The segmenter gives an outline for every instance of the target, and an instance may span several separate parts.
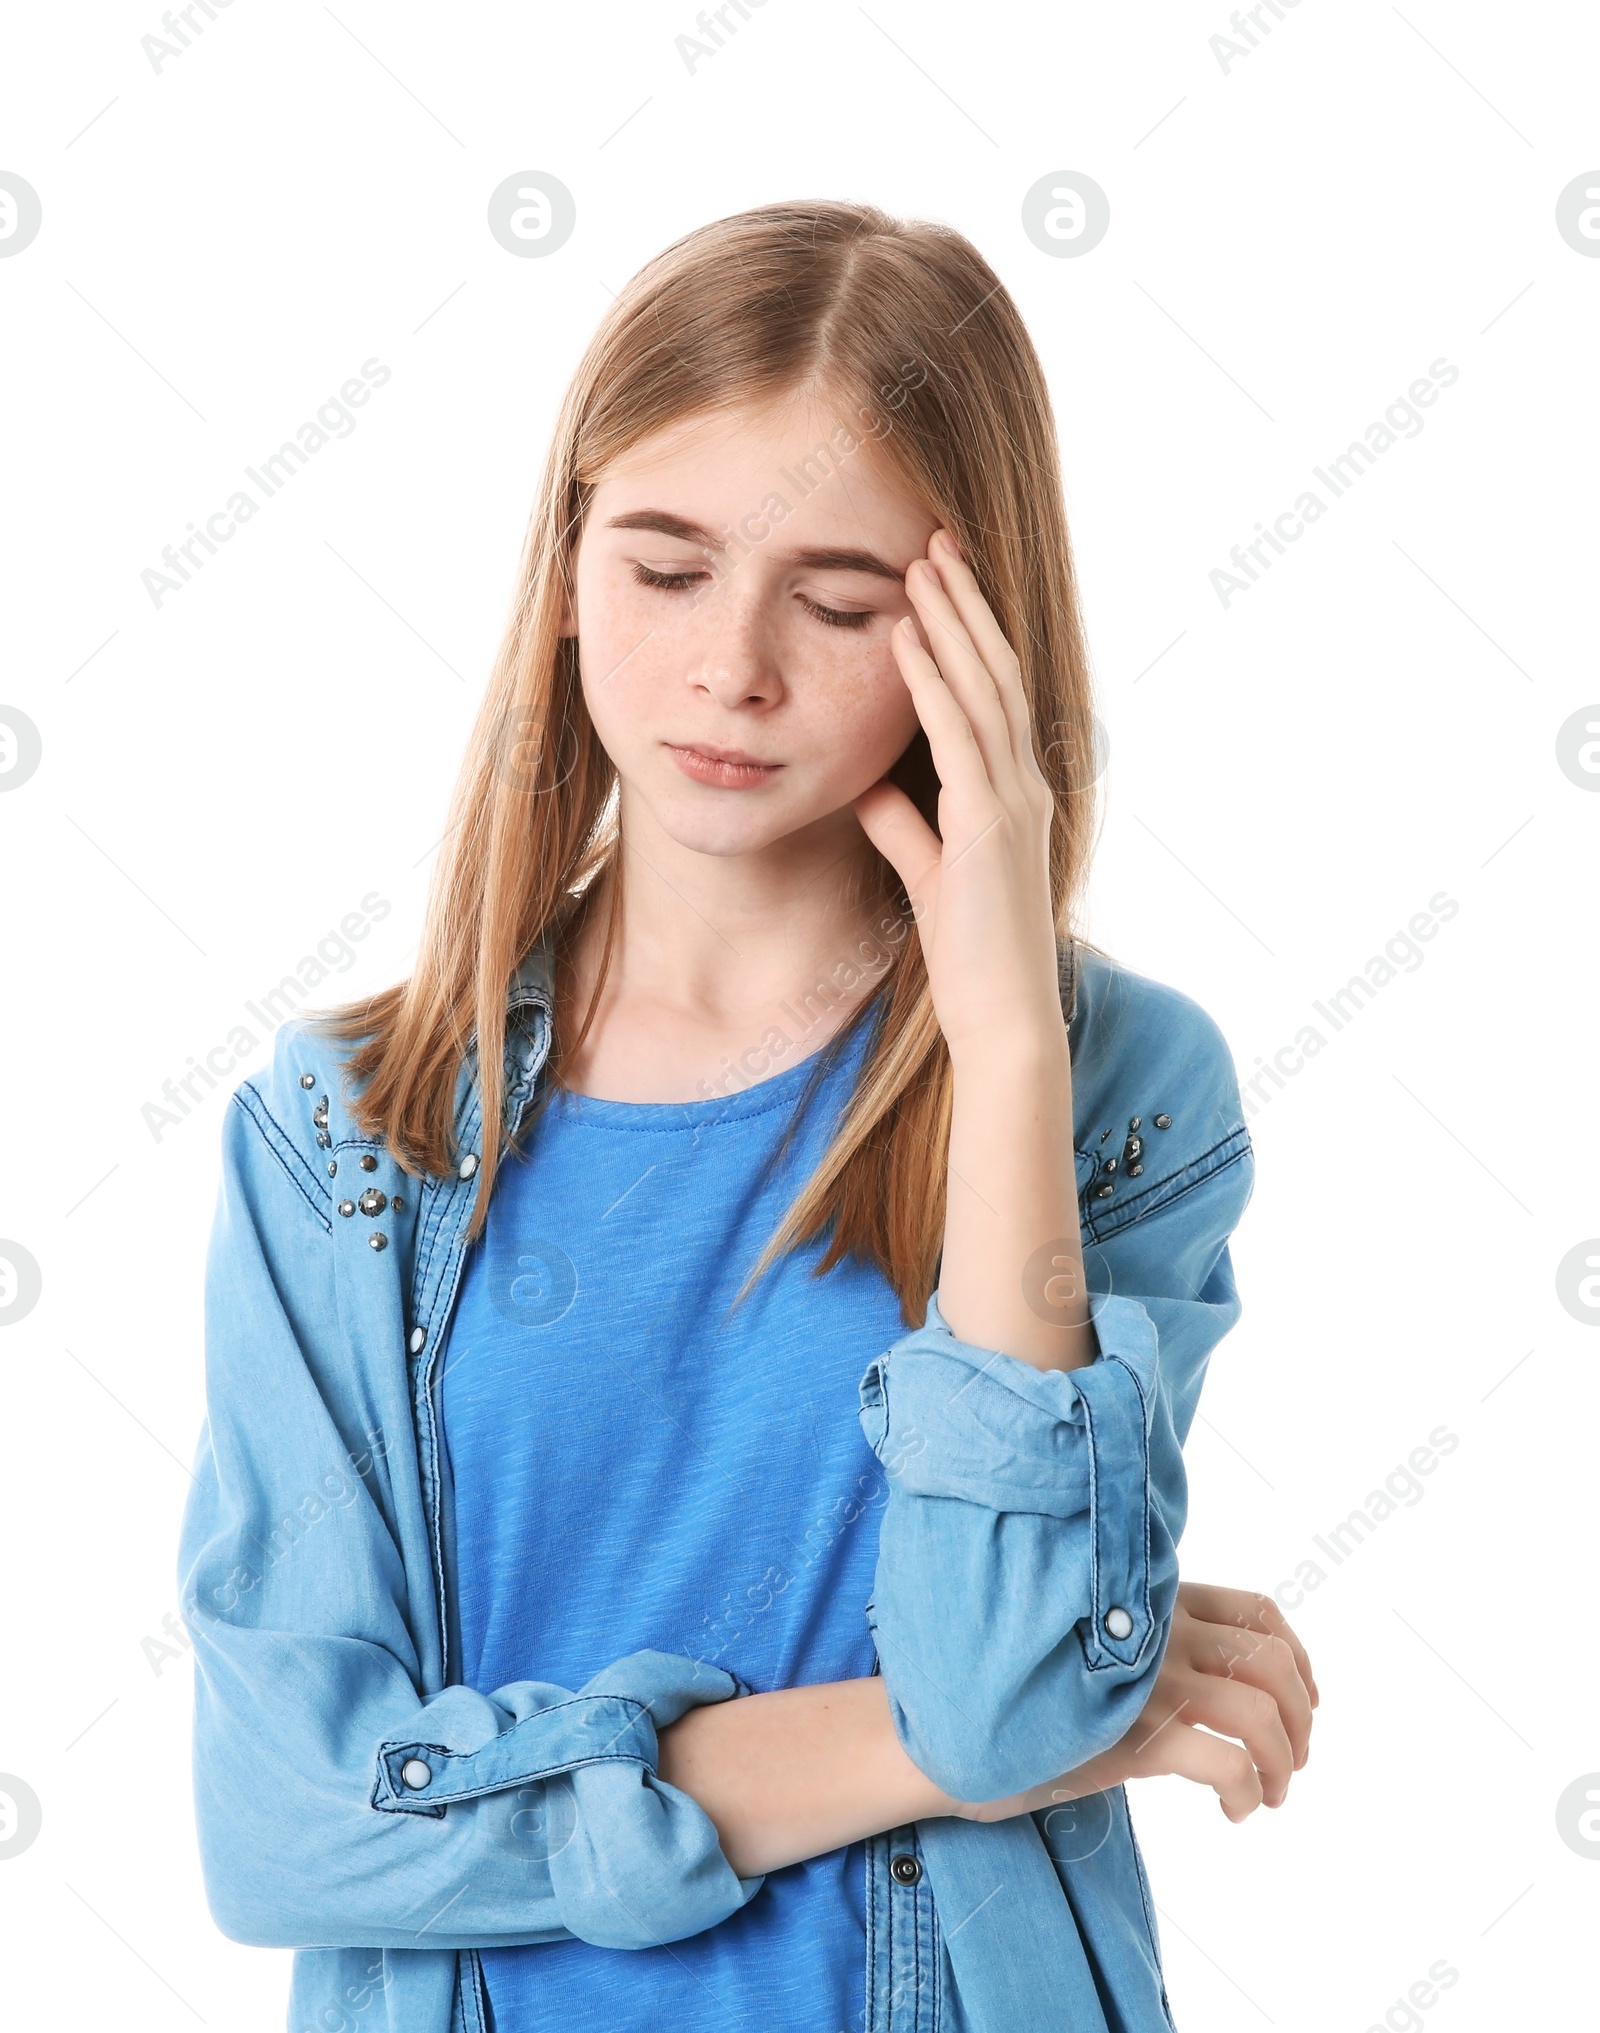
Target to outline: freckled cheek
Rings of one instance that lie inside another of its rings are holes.
[[[614,758],[653,739],[646,730],[658,722],[671,685],[670,676],[661,669],[654,642],[642,650],[635,647],[637,638],[609,641],[602,657],[584,653],[584,691],[590,714],[603,743]]]
[[[907,740],[918,723],[915,709],[893,654],[886,646],[863,647],[851,663],[837,671],[814,695],[817,721],[835,734],[843,734],[873,745],[898,738]]]
[[[691,602],[687,597],[668,598],[631,585],[607,589],[588,606],[580,606],[579,630],[585,671],[599,676],[608,671],[627,672],[633,684],[660,694],[701,656],[707,610],[704,600]]]

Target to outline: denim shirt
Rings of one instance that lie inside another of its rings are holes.
[[[615,1661],[578,1689],[522,1680],[484,1694],[460,1683],[447,1453],[439,1446],[437,1361],[458,1291],[483,1130],[472,1050],[457,1079],[455,1175],[417,1179],[349,1121],[338,1042],[300,1021],[279,1029],[270,1070],[241,1083],[229,1104],[206,1290],[206,1412],[178,1549],[181,1602],[195,1652],[194,1795],[204,1881],[215,1923],[237,1942],[294,1949],[289,2033],[488,2033],[478,1949],[575,1937],[620,1950],[676,1940],[713,1926],[759,1893],[763,1879],[737,1877],[704,1810],[657,1775],[657,1733],[697,1704],[748,1694],[738,1677],[687,1657],[646,1650]],[[1216,1027],[1192,1001],[1070,945],[1060,967],[1073,1058],[1077,1181],[1098,1359],[1076,1372],[1047,1371],[951,1335],[936,1303],[861,1378],[859,1418],[889,1480],[869,1619],[897,1733],[916,1765],[958,1800],[998,1799],[1074,1768],[1123,1737],[1150,1696],[1170,1629],[1187,1495],[1181,1452],[1211,1350],[1239,1313],[1226,1243],[1251,1190],[1252,1158],[1231,1059]],[[1154,1915],[1122,1787],[994,1824],[935,1818],[876,1835],[867,1846],[865,2033],[1012,2033],[1023,2024],[1117,2033],[1170,2028]],[[514,1133],[534,1095],[550,1039],[551,958],[541,943],[509,984],[503,1139]]]

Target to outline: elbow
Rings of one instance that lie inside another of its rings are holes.
[[[294,1950],[311,1945],[286,1908],[270,1898],[261,1896],[259,1888],[247,1886],[232,1872],[207,1868],[203,1876],[208,1909],[215,1925],[227,1939],[249,1947]]]
[[[326,1899],[316,1906],[308,1903],[309,1886],[247,1878],[235,1870],[206,1869],[204,1881],[208,1910],[216,1927],[227,1939],[248,1947],[296,1951],[366,1947],[416,1946],[416,1936],[357,1914],[342,1912],[338,1902]]]
[[[572,1835],[550,1858],[551,1887],[565,1928],[593,1946],[632,1951],[687,1938],[717,1925],[755,1897],[764,1881],[761,1876],[741,1878],[721,1850],[716,1826],[693,1798],[642,1768],[621,1762],[582,1767],[570,1780],[576,1800]]]
[[[227,1939],[249,1947],[294,1950],[345,1946],[364,1941],[364,1932],[348,1930],[348,1900],[333,1893],[332,1873],[319,1869],[312,1854],[285,1855],[281,1841],[275,1848],[273,1831],[212,1812],[197,1815],[202,1883],[211,1920]]]

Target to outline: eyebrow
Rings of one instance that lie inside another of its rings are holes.
[[[905,574],[874,553],[860,549],[829,547],[802,547],[770,553],[780,563],[805,565],[817,570],[850,571],[886,578],[902,586]],[[604,528],[649,531],[676,538],[713,552],[726,551],[727,540],[692,521],[665,510],[646,509],[614,516],[605,523]]]

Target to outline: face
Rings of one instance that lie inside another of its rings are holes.
[[[845,405],[821,401],[688,421],[648,439],[606,473],[594,492],[576,558],[576,609],[563,632],[578,634],[584,694],[599,738],[621,775],[624,825],[648,819],[686,849],[721,856],[758,852],[807,829],[858,834],[851,803],[895,763],[919,728],[916,713],[888,642],[895,621],[912,612],[902,577],[940,523],[892,477],[867,432],[883,425]]]

